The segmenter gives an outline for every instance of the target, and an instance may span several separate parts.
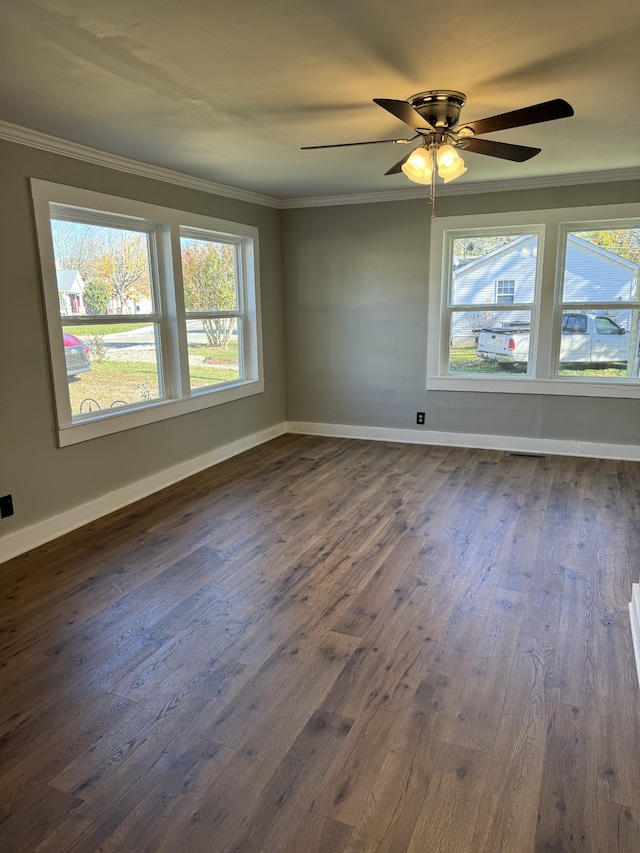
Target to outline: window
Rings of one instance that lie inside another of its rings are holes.
[[[496,283],[496,304],[511,304],[514,302],[515,290],[515,280],[498,280]]]
[[[640,204],[631,205],[444,218],[432,221],[427,389],[639,397],[640,297],[638,266],[640,259]]]
[[[61,446],[233,400],[262,391],[257,265],[258,233],[253,227],[35,180],[31,181],[41,262],[59,440]]]
[[[539,233],[534,229],[523,230],[510,228],[447,233],[447,286],[444,294],[443,319],[450,329],[450,345],[445,357],[448,374],[501,373],[507,361],[487,359],[486,353],[480,354],[479,342],[486,337],[497,345],[520,346],[526,337],[527,347],[530,332],[535,319],[534,308],[539,287],[538,251]],[[517,303],[515,299],[515,275],[519,282]],[[514,278],[502,278],[505,272],[513,274]],[[526,364],[526,358],[521,358],[519,364]]]
[[[140,401],[158,401],[166,396],[161,347],[162,303],[158,289],[158,243],[156,227],[101,212],[92,212],[90,222],[88,212],[65,205],[51,203],[49,207],[51,232],[61,317],[63,338],[67,376],[67,392],[73,421],[88,416],[98,418],[101,411],[134,405]],[[69,359],[76,354],[75,346],[86,352],[85,369],[76,372]],[[84,323],[91,316],[90,326]]]
[[[563,258],[561,282],[560,307],[563,313],[562,334],[559,353],[555,366],[558,377],[598,376],[604,382],[638,380],[638,353],[640,310],[640,298],[638,278],[638,263],[640,259],[640,222],[635,226],[621,222],[608,224],[606,228],[577,229],[568,223],[561,226],[561,245]],[[565,318],[573,317],[575,325],[573,331],[566,327]],[[575,338],[576,333],[582,334],[582,338]]]
[[[189,361],[189,376],[191,389],[205,387],[222,382],[239,380],[243,375],[243,353],[237,342],[243,338],[243,313],[241,309],[241,294],[237,285],[242,278],[239,262],[238,243],[224,241],[183,227],[180,231],[182,277],[184,286],[185,312],[189,352],[207,351],[208,355],[204,357],[204,362]]]

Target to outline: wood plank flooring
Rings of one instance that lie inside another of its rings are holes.
[[[459,853],[640,853],[640,700],[627,605],[640,570],[640,464],[297,436],[284,436],[0,566],[0,849],[5,853]]]

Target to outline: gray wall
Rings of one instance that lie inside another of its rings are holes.
[[[426,200],[409,201],[288,210],[283,212],[283,243],[287,409],[289,421],[415,429],[415,412],[426,411],[426,429],[457,433],[515,436],[638,445],[640,436],[640,403],[633,400],[555,397],[533,395],[425,391],[430,210]],[[438,198],[438,216],[620,203],[640,200],[640,181]]]
[[[0,141],[0,310],[1,394],[0,495],[13,494],[16,515],[1,521],[0,535],[9,534],[166,469],[212,451],[225,444],[285,421],[284,369],[279,211],[136,176],[11,143]],[[226,404],[64,448],[57,447],[41,291],[28,178],[34,177],[254,225],[259,228],[265,379],[265,393]]]
[[[425,391],[429,214],[426,199],[280,211],[129,174],[0,140],[0,311],[1,395],[0,494],[13,493],[16,515],[1,522],[0,535],[10,534],[285,420],[395,428],[415,428],[415,411],[427,411],[426,429],[465,433],[542,437],[625,444],[638,443],[639,404],[634,401]],[[255,225],[260,231],[265,393],[231,403],[61,449],[57,447],[39,273],[28,180],[30,176]],[[640,200],[640,182],[440,198],[438,216],[613,203]]]

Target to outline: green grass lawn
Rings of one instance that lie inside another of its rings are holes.
[[[63,331],[77,336],[83,339],[92,336],[99,336],[134,331],[143,328],[148,327],[149,323],[129,324],[122,324],[106,325],[102,324],[98,325],[83,325],[63,326]]]
[[[226,347],[214,347],[200,344],[188,346],[188,351],[190,356],[196,356],[205,359],[208,363],[215,364],[235,364],[238,360],[238,342],[236,338],[231,338]]]
[[[138,403],[145,400],[157,399],[159,394],[156,364],[149,362],[139,362],[107,361],[94,363],[91,371],[80,374],[68,384],[72,410],[74,414],[100,409],[105,409],[117,405]],[[190,365],[190,378],[192,387],[201,387],[230,381],[238,377],[237,371],[210,365]]]
[[[451,347],[450,352],[449,371],[454,373],[477,374],[501,374],[506,372],[495,363],[485,361],[477,357],[475,347]]]
[[[82,326],[82,338],[91,346],[92,370],[81,374],[69,382],[69,391],[73,414],[99,409],[105,409],[117,405],[138,403],[144,400],[153,400],[159,398],[159,388],[156,364],[150,360],[123,360],[115,356],[104,344],[104,326]],[[238,339],[232,338],[226,347],[217,348],[201,344],[188,346],[190,361],[189,369],[191,388],[200,388],[234,380],[239,377],[238,364]],[[148,326],[148,324],[119,324],[109,328],[110,332],[127,331]],[[92,338],[96,331],[103,345],[98,347]],[[67,327],[79,332],[78,327]],[[154,357],[147,352],[147,358]]]
[[[610,377],[627,377],[626,366],[613,366],[610,364],[604,364],[599,366],[595,365],[588,367],[564,367],[559,370],[559,375],[577,376]]]

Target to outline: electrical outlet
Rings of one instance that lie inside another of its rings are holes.
[[[425,425],[425,413],[423,412],[418,412],[417,415],[417,421],[416,421],[418,425]]]
[[[8,517],[13,515],[14,513],[13,503],[11,494],[0,497],[0,518]]]

